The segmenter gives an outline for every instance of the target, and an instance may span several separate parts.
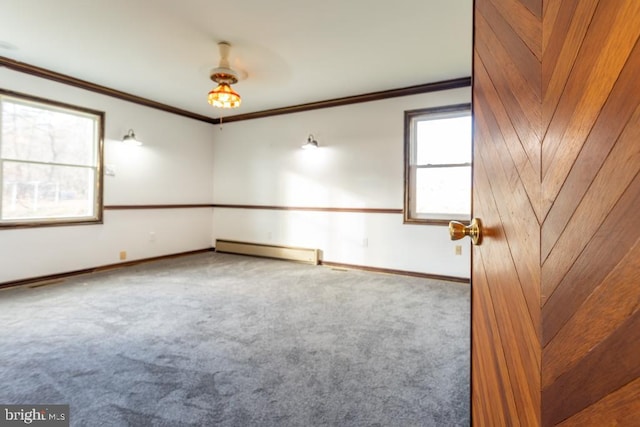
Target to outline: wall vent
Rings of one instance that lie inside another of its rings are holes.
[[[314,249],[285,246],[270,245],[246,242],[242,242],[226,240],[216,240],[215,248],[216,252],[238,254],[288,260],[307,263],[315,265],[319,264],[319,249]]]

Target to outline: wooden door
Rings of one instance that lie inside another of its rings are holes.
[[[484,220],[485,241],[473,251],[472,294],[472,421],[476,426],[634,425],[640,413],[640,227],[636,226],[640,205],[640,0],[476,0],[474,22],[474,70],[473,86],[474,142],[474,216]]]

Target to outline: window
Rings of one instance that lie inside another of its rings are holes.
[[[103,113],[9,92],[0,91],[0,226],[4,227],[52,225],[102,222],[102,165]]]
[[[445,224],[452,220],[469,220],[471,211],[471,170],[472,144],[470,103],[436,108],[405,111],[405,195],[404,222],[439,224]]]

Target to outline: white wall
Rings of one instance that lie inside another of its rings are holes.
[[[216,129],[214,137],[214,203],[220,204],[269,205],[295,207],[380,208],[401,209],[403,205],[403,131],[405,110],[468,102],[471,98],[470,87],[441,92],[431,93],[225,124],[222,130]],[[321,249],[325,261],[467,278],[470,274],[469,242],[450,242],[447,227],[403,224],[401,214],[346,213],[258,210],[215,208],[213,215],[214,240],[218,238],[317,248]],[[299,149],[311,132],[322,146],[319,150],[311,151]],[[455,255],[454,245],[463,245],[463,255]]]
[[[403,204],[403,114],[404,110],[470,101],[470,89],[466,88],[225,124],[222,130],[215,126],[2,68],[0,72],[0,87],[105,112],[105,164],[115,171],[115,176],[105,176],[104,205],[199,204],[233,204],[357,208],[384,208],[401,209]],[[22,229],[0,229],[0,283],[119,263],[119,251],[127,251],[127,261],[208,248],[219,238],[317,248],[322,249],[324,261],[469,278],[469,244],[449,241],[446,227],[403,224],[400,214],[344,213],[227,209],[195,209],[105,210],[103,224]],[[120,140],[130,127],[145,144],[141,147],[125,147]],[[299,149],[311,132],[321,144],[321,150],[307,151]],[[463,245],[462,256],[454,255],[455,244]]]
[[[213,191],[213,148],[212,139],[216,130],[212,125],[6,69],[0,67],[0,87],[11,90],[105,112],[105,164],[114,168],[115,176],[104,176],[104,205],[185,204],[211,204]],[[108,210],[104,212],[104,223],[99,225],[64,226],[27,229],[0,229],[0,283],[111,264],[119,263],[119,251],[127,251],[127,261],[211,247],[211,208],[195,209],[141,210]],[[133,128],[138,138],[145,143],[140,147],[125,146],[119,141],[129,128]]]

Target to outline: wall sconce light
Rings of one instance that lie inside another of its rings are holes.
[[[123,136],[122,141],[124,144],[137,146],[141,146],[142,142],[136,139],[134,131],[130,128],[127,134]]]
[[[308,137],[307,142],[304,144],[302,146],[303,149],[315,149],[319,148],[318,142],[315,139],[311,133]]]

